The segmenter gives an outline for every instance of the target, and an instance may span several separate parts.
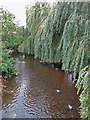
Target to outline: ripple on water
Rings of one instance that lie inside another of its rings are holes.
[[[79,114],[78,112],[79,108],[79,104],[78,97],[76,93],[76,91],[73,85],[70,76],[70,81],[68,76],[67,78],[65,74],[63,71],[57,71],[53,69],[52,69],[46,65],[41,64],[38,60],[34,60],[33,57],[27,56],[25,56],[24,61],[25,63],[26,64],[23,64],[17,61],[23,61],[22,59],[20,59],[24,57],[20,56],[16,56],[16,63],[15,67],[18,68],[21,73],[12,81],[12,80],[8,82],[7,87],[11,90],[9,91],[14,90],[14,92],[9,94],[4,94],[3,99],[3,117],[5,117],[9,118],[14,115],[15,115],[16,118],[72,118],[77,116],[77,118],[79,118]],[[69,104],[74,108],[71,110],[67,109]]]

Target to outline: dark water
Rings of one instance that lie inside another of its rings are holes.
[[[79,118],[79,112],[78,114],[79,108],[79,104],[78,97],[76,93],[76,90],[72,82],[71,75],[67,76],[63,71],[57,70],[54,69],[49,66],[42,64],[37,60],[36,61],[33,57],[27,56],[24,59],[24,56],[19,54],[20,55],[15,55],[16,57],[16,62],[15,66],[18,70],[19,69],[20,74],[17,76],[16,76],[14,80],[9,80],[8,84],[7,82],[6,84],[7,88],[5,89],[9,91],[9,93],[7,93],[3,94],[2,117],[5,118]],[[70,109],[68,105],[72,105],[72,109]]]

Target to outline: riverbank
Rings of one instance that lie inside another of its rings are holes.
[[[6,86],[5,84],[9,82],[6,80],[1,76],[0,77],[0,101],[2,97],[2,93],[5,92],[7,93],[8,91],[5,90]]]

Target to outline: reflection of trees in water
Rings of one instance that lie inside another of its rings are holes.
[[[9,101],[9,105],[12,104],[12,101],[15,95],[16,85],[17,87],[16,82],[13,78],[13,80],[8,80],[7,84],[6,82],[5,84],[6,86],[5,91],[7,92],[3,92],[2,99],[2,105],[4,104],[8,104]],[[11,106],[6,106],[9,107]],[[2,106],[2,107],[3,107],[4,106]]]

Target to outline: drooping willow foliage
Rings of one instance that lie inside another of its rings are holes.
[[[80,71],[81,69],[87,65],[88,65],[89,61],[87,60],[89,60],[88,55],[89,55],[88,53],[89,47],[88,49],[89,37],[89,20],[88,16],[89,14],[88,7],[88,3],[77,3],[75,6],[74,12],[72,14],[68,20],[65,25],[62,39],[63,43],[63,60],[62,58],[63,65],[62,69],[63,69],[70,72],[74,71],[74,79],[76,74],[76,73]]]
[[[35,5],[29,8],[30,7],[27,7],[26,12],[26,20],[27,34],[27,38],[25,42],[25,49],[24,51],[25,53],[34,55],[35,58],[39,58],[44,61],[46,62],[55,63],[62,63],[62,70],[65,70],[65,72],[73,72],[74,74],[74,80],[76,79],[76,75],[86,66],[89,64],[89,52],[88,54],[89,48],[89,3],[87,2],[70,2],[72,3],[64,2],[63,3],[59,2],[56,3],[52,6],[46,3],[37,2]],[[81,104],[83,104],[82,102],[81,100]],[[88,115],[84,117],[88,117]]]
[[[35,54],[36,49],[35,46],[36,48],[35,44],[37,44],[37,41],[35,39],[37,35],[38,34],[40,34],[38,36],[39,39],[41,37],[39,37],[42,30],[44,26],[44,22],[48,15],[50,11],[50,7],[49,4],[45,3],[39,3],[37,2],[34,7],[33,5],[30,9],[27,7],[26,12],[26,22],[28,30],[28,37],[26,43],[25,52],[29,54]],[[38,33],[38,30],[40,30],[40,32]]]
[[[77,72],[78,72],[84,67],[88,64],[89,60],[88,52],[89,30],[89,13],[88,9],[89,5],[88,3],[68,3],[66,2],[62,3],[58,2],[58,3],[53,5],[53,7],[50,7],[50,5],[46,3],[38,3],[38,2],[35,4],[36,5],[29,8],[30,7],[27,7],[26,12],[26,21],[28,32],[28,36],[25,45],[25,52],[29,54],[32,54],[36,57],[34,58],[39,58],[47,62],[56,63],[61,63],[62,61],[62,69],[66,71],[67,72],[74,72],[74,79],[75,77]]]

